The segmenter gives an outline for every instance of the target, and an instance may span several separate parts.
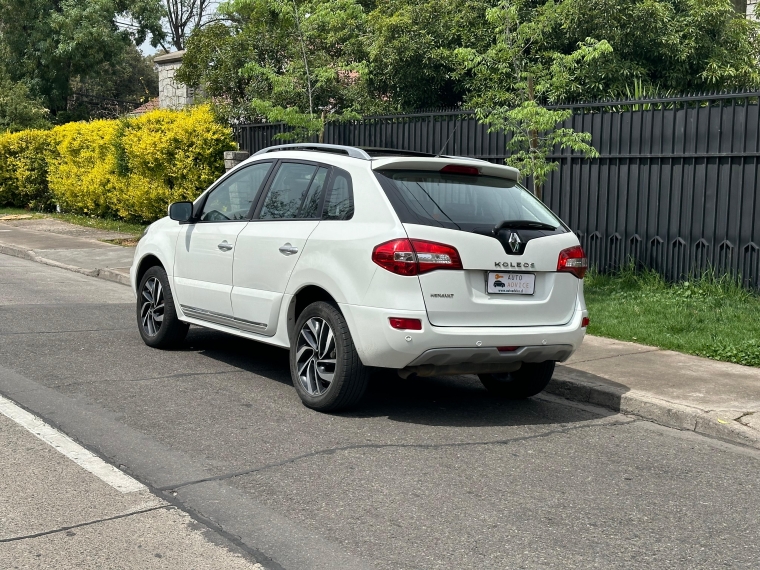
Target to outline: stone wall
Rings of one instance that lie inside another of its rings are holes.
[[[746,5],[746,11],[747,15],[754,18],[755,14],[755,8],[758,2],[758,0],[747,0]]]

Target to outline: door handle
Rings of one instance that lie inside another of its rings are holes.
[[[225,239],[222,243],[218,244],[218,248],[222,251],[229,251],[233,249],[233,245],[229,244]]]
[[[287,243],[280,247],[279,246],[279,251],[284,255],[292,255],[297,253],[298,252],[298,248],[294,246],[293,246],[289,243]]]

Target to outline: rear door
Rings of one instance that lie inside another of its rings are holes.
[[[293,161],[282,161],[272,177],[272,181],[261,200],[253,219],[238,236],[234,262],[234,287],[232,291],[232,305],[235,318],[250,324],[252,331],[267,335],[275,335],[278,316],[284,292],[291,274],[306,245],[309,236],[319,224],[324,190],[331,171],[329,166],[311,162]]]
[[[539,326],[564,324],[573,317],[580,282],[573,274],[556,272],[560,250],[578,245],[577,238],[542,204],[512,179],[435,171],[405,171],[387,170],[378,173],[378,178],[403,222],[409,238],[437,242],[455,247],[461,256],[463,270],[437,270],[422,274],[419,278],[430,322],[438,326]],[[494,231],[501,224],[513,226]],[[492,293],[487,287],[490,273]]]

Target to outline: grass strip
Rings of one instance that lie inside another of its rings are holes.
[[[137,237],[141,236],[147,224],[143,224],[128,222],[121,220],[107,219],[67,213],[38,213],[19,208],[0,207],[0,216],[7,215],[28,215],[34,218],[51,218],[78,225],[108,231],[119,232],[132,235]]]
[[[637,271],[630,266],[611,274],[588,273],[585,282],[585,295],[591,318],[589,334],[639,343],[738,364],[760,367],[760,295],[743,288],[740,282],[727,276],[716,277],[709,273],[699,277],[675,284],[668,283],[658,274],[650,270]]]

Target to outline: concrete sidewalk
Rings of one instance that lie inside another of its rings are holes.
[[[143,485],[112,467],[52,428],[7,400],[0,397],[0,463],[3,473],[0,486],[0,569],[72,569],[76,568],[127,569],[157,568],[183,570],[187,568],[203,569],[262,570],[249,556],[193,520],[190,516],[154,495]]]
[[[666,426],[700,433],[760,448],[760,369],[725,363],[636,344],[588,336],[581,347],[569,361],[557,367],[554,378],[547,391],[575,401],[586,402],[647,419]],[[127,284],[134,249],[107,244],[88,237],[74,237],[71,230],[59,229],[59,234],[24,228],[23,224],[5,225],[0,218],[0,252],[25,258],[85,274]]]
[[[129,271],[134,255],[134,248],[110,244],[98,240],[120,235],[112,232],[80,231],[78,236],[67,232],[66,226],[72,225],[61,222],[51,225],[44,231],[39,229],[40,225],[37,220],[19,221],[12,224],[8,222],[4,223],[0,217],[0,253],[16,256],[91,276],[97,277],[129,285]],[[28,229],[29,225],[38,229]]]

